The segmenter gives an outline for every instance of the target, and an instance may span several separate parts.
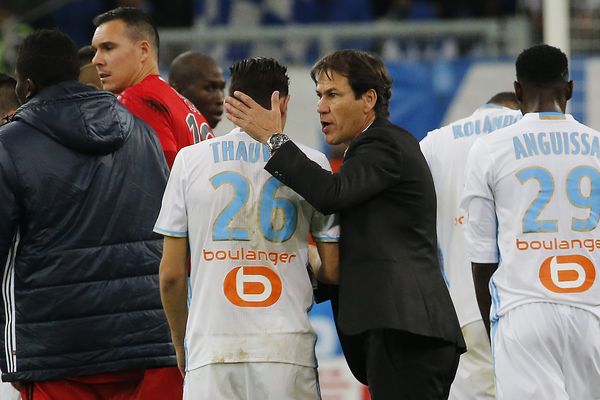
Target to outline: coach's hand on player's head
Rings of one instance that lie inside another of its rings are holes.
[[[255,101],[249,96],[239,91],[235,91],[232,96],[227,96],[225,100],[225,109],[227,118],[234,124],[239,127],[259,142],[265,143],[269,136],[273,134],[282,132],[282,118],[280,110],[279,93],[278,91],[273,92],[271,99],[271,109],[267,110]]]

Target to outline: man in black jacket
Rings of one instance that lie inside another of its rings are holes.
[[[161,239],[151,231],[159,210],[168,171],[159,143],[150,127],[126,111],[112,94],[90,88],[77,82],[79,71],[76,46],[68,37],[58,31],[38,31],[25,39],[17,59],[17,96],[22,104],[10,123],[0,129],[0,272],[2,276],[2,312],[0,324],[4,330],[0,340],[3,349],[0,364],[3,380],[24,382],[22,393],[25,399],[33,392],[46,394],[49,399],[87,399],[95,393],[120,395],[124,399],[170,399],[169,395],[145,395],[142,386],[146,369],[177,365],[159,295],[158,270],[161,252]]]
[[[226,100],[226,111],[231,121],[271,148],[273,153],[265,168],[274,176],[306,198],[315,208],[324,213],[339,212],[341,229],[339,292],[333,296],[334,313],[346,359],[356,378],[368,385],[373,399],[446,399],[457,368],[459,357],[465,347],[454,309],[437,261],[435,192],[431,175],[416,140],[411,134],[387,121],[389,100],[391,96],[391,80],[383,63],[367,53],[353,50],[343,50],[329,54],[316,63],[311,72],[319,99],[317,108],[326,142],[348,145],[343,164],[338,173],[330,174],[305,157],[295,144],[282,134],[276,103],[277,93],[273,93],[272,110],[266,111],[243,93],[237,92]]]

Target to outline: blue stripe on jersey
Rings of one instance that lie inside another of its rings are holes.
[[[445,273],[445,266],[443,253],[441,248],[438,245],[437,251],[440,268],[440,271],[443,278],[447,287],[450,288],[450,283]]]
[[[192,298],[192,290],[191,279],[189,276],[187,279],[188,294],[187,295],[187,306],[189,310],[191,304]]]
[[[479,107],[479,109],[485,109],[496,108],[501,109],[499,108],[504,108],[503,106],[491,103],[486,103]]]
[[[187,335],[185,335],[184,340],[185,363],[185,369],[186,373],[188,371],[189,359],[189,352],[187,342]],[[191,279],[189,276],[187,279],[188,294],[187,295],[187,305],[189,311],[192,299],[192,290]]]
[[[490,280],[489,284],[489,288],[492,299],[492,308],[490,314],[490,320],[491,322],[495,322],[497,321],[499,317],[498,315],[498,311],[500,307],[500,299],[499,297],[497,288],[494,282],[492,277]]]
[[[338,242],[340,237],[338,236],[335,237],[331,236],[313,236],[313,240],[315,241],[322,242]]]
[[[499,322],[498,320],[491,322],[490,337],[491,346],[492,364],[493,371],[494,377],[496,376],[495,371],[496,373],[495,367],[496,363],[495,362],[495,338]]]
[[[539,119],[542,120],[565,120],[566,118],[565,114],[558,112],[540,112],[539,115]]]
[[[185,237],[189,236],[187,231],[182,232],[166,230],[156,227],[154,227],[153,231],[160,234],[165,236],[180,237]]]
[[[184,370],[187,372],[188,372],[189,359],[189,352],[187,342],[187,338],[184,338],[184,350],[185,358],[184,356],[185,362]]]

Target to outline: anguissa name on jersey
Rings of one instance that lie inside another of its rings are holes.
[[[600,159],[600,138],[585,132],[539,132],[535,133],[529,132],[513,137],[514,154],[517,160],[534,156],[557,155],[589,155]]]

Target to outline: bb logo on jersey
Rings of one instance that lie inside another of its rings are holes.
[[[564,255],[560,256],[552,256],[545,259],[542,264],[539,271],[539,277],[542,285],[552,292],[559,293],[579,293],[584,292],[591,288],[595,280],[596,274],[595,268],[593,262],[588,258],[582,255]]]
[[[231,270],[226,276],[224,282],[224,293],[227,299],[233,304],[240,307],[268,307],[276,303],[281,296],[282,288],[282,284],[281,280],[275,271],[265,266],[240,266]]]

